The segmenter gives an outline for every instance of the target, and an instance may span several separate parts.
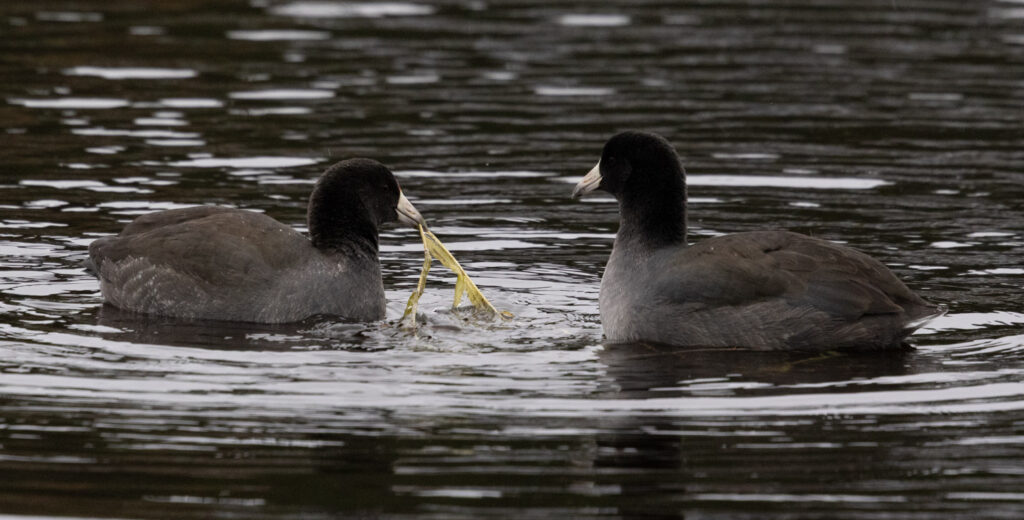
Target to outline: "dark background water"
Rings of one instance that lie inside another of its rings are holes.
[[[1024,186],[1024,4],[1018,1],[548,1],[256,2],[7,2],[0,6],[0,158],[0,514],[130,518],[324,518],[337,516],[451,518],[1021,518],[1024,514]],[[916,351],[882,356],[675,352],[645,346],[602,348],[596,296],[616,225],[616,207],[607,196],[570,201],[571,185],[594,164],[607,137],[627,127],[660,132],[678,146],[690,174],[692,238],[763,228],[786,228],[846,243],[883,260],[927,299],[948,304],[951,313],[915,335]],[[396,170],[405,191],[495,304],[517,315],[509,324],[486,324],[449,310],[452,276],[436,266],[421,305],[427,322],[416,335],[394,327],[419,272],[422,246],[410,230],[388,229],[381,240],[390,316],[385,324],[349,325],[320,320],[280,327],[191,323],[127,315],[102,306],[97,283],[80,268],[87,244],[144,212],[191,204],[225,204],[259,210],[301,228],[310,184],[329,162],[350,156],[373,156]]]

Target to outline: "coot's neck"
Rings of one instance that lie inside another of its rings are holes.
[[[330,204],[317,203],[314,199],[311,203],[307,219],[311,241],[316,248],[327,253],[335,253],[350,257],[368,257],[374,259],[378,259],[379,243],[378,227],[358,201],[355,205],[335,202]]]
[[[649,179],[653,181],[658,178],[647,176],[635,179],[637,182],[630,183],[618,196],[620,211],[620,227],[616,239],[615,247],[628,249],[640,253],[649,253],[662,248],[686,244],[687,226],[686,204],[687,198],[684,174],[680,169],[678,175],[662,176],[657,181],[649,183],[643,181]]]

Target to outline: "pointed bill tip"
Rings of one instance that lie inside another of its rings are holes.
[[[396,210],[399,222],[411,226],[409,227],[417,228],[420,226],[426,227],[426,222],[422,216],[411,203],[401,191]]]
[[[571,196],[573,198],[579,198],[583,195],[591,192],[599,188],[602,178],[600,171],[600,162],[598,162],[584,177],[575,187]]]

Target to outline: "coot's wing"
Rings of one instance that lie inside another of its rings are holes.
[[[822,311],[839,320],[856,320],[865,315],[899,314],[927,304],[914,294],[881,263],[853,249],[799,234],[781,231],[769,231],[734,234],[705,240],[693,246],[672,251],[668,256],[657,259],[664,264],[657,279],[658,297],[666,301],[683,303],[695,309],[745,305],[768,300],[783,302],[795,313],[804,310]]]
[[[781,268],[801,278],[805,284],[805,290],[788,295],[793,304],[816,307],[832,315],[853,319],[867,315],[892,314],[904,314],[910,318],[918,317],[919,311],[930,310],[934,308],[914,293],[881,262],[855,249],[799,234],[785,233],[786,237],[779,250],[766,252]],[[807,263],[808,268],[805,272],[793,269],[790,260],[793,256],[808,259],[814,263]]]
[[[119,235],[96,240],[90,246],[90,255],[101,278],[113,283],[153,284],[164,284],[162,277],[183,284],[187,280],[204,291],[215,291],[219,288],[246,287],[258,288],[270,283],[280,271],[295,266],[312,247],[307,239],[294,230],[262,214],[227,208],[199,207],[158,213],[141,217],[131,224]]]

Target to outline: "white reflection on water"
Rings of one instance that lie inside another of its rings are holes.
[[[427,74],[397,75],[385,77],[386,83],[394,85],[412,85],[436,83],[441,79],[439,74],[431,73]]]
[[[22,220],[3,219],[5,220],[0,221],[0,229],[34,229],[58,227],[67,227],[67,224],[59,223],[37,221],[33,222]]]
[[[696,493],[687,496],[688,499],[699,501],[726,502],[764,502],[787,503],[806,503],[810,502],[831,503],[898,503],[907,502],[907,498],[902,496],[857,495],[845,494],[802,494],[780,493],[773,494],[757,493]]]
[[[694,186],[789,188],[863,190],[871,189],[894,184],[891,182],[879,179],[840,177],[817,177],[801,176],[797,177],[762,175],[723,175],[691,174],[686,177],[687,184]],[[569,176],[559,177],[557,181],[574,184],[578,183],[583,176]]]
[[[166,98],[159,100],[159,105],[170,108],[218,108],[223,106],[223,102],[217,99],[201,98]]]
[[[417,204],[432,205],[451,205],[455,206],[464,205],[508,204],[516,202],[515,200],[509,199],[464,198],[449,198],[444,199],[415,199]]]
[[[141,130],[119,129],[104,128],[100,127],[96,128],[76,128],[71,128],[71,132],[76,135],[91,136],[118,136],[148,138],[185,139],[199,138],[200,134],[195,132],[180,132],[168,130],[157,130],[153,129]]]
[[[420,497],[436,497],[460,499],[472,499],[501,498],[505,495],[501,490],[493,489],[471,488],[464,487],[456,488],[426,487],[422,486],[393,486],[392,491],[399,495],[410,495]]]
[[[195,408],[230,405],[244,413],[259,410],[289,410],[293,413],[372,406],[411,415],[525,415],[539,417],[586,417],[599,412],[608,416],[812,416],[846,414],[962,413],[1024,409],[1024,385],[1009,380],[1022,376],[1020,368],[985,373],[963,380],[942,372],[911,375],[913,381],[959,381],[956,386],[910,387],[896,392],[884,387],[895,382],[886,378],[856,382],[860,388],[852,392],[788,392],[778,395],[700,396],[607,399],[596,397],[603,365],[598,355],[602,346],[572,350],[411,350],[403,348],[387,353],[324,350],[272,352],[212,350],[131,343],[69,333],[31,331],[0,324],[0,333],[5,337],[31,338],[32,344],[15,341],[0,341],[13,364],[45,363],[64,374],[5,374],[3,392],[10,396],[39,396],[169,404]],[[96,378],[90,374],[110,370],[124,374],[120,378]],[[62,349],[65,355],[55,356],[52,349]]]
[[[178,167],[213,168],[238,168],[242,169],[263,168],[287,168],[312,165],[318,163],[321,159],[304,157],[281,157],[258,156],[254,157],[222,158],[199,158],[187,160],[174,161],[167,163],[169,166]]]
[[[55,179],[51,180],[37,179],[26,179],[18,182],[23,186],[36,186],[47,187],[57,189],[81,189],[98,190],[114,188],[99,181],[91,180],[79,180],[73,179],[63,180]],[[133,191],[131,188],[129,191]]]
[[[133,26],[129,28],[129,34],[137,36],[158,36],[166,33],[166,29],[158,26]]]
[[[942,266],[920,265],[908,265],[907,267],[911,269],[925,271],[946,270],[950,268],[947,266]]]
[[[99,12],[53,11],[41,11],[34,14],[38,21],[73,23],[86,22],[99,22],[103,21],[103,14]]]
[[[49,256],[55,253],[57,249],[62,249],[58,246],[49,245],[51,244],[6,241],[0,242],[0,256],[15,258],[32,258]],[[11,263],[7,263],[4,267],[11,267]]]
[[[66,201],[51,199],[41,199],[39,200],[27,201],[22,205],[27,208],[34,208],[45,209],[65,206],[69,203]]]
[[[546,248],[551,246],[514,239],[496,239],[492,240],[447,241],[446,240],[445,245],[450,251],[498,251],[510,249],[521,249]],[[389,244],[383,244],[379,247],[382,252],[398,252],[423,251],[422,243],[416,242],[399,245]]]
[[[164,117],[149,117],[147,118],[136,118],[133,123],[137,126],[182,126],[187,125],[187,122],[178,118]]]
[[[613,27],[629,25],[631,19],[629,16],[617,14],[570,14],[559,17],[558,21],[559,25],[579,27]]]
[[[496,81],[511,81],[520,77],[516,73],[508,71],[490,71],[483,74],[485,78]]]
[[[111,214],[138,215],[158,211],[191,207],[197,206],[197,204],[178,203],[163,201],[110,201],[97,204],[97,207],[112,209]]]
[[[932,102],[949,102],[960,101],[963,99],[963,95],[959,93],[926,92],[912,92],[907,95],[909,100]]]
[[[978,244],[973,242],[969,243],[945,240],[947,241],[939,241],[933,242],[929,245],[935,248],[943,249],[964,248],[973,246]]]
[[[971,270],[965,274],[972,275],[1024,275],[1024,268],[991,268],[993,269]]]
[[[265,108],[256,108],[234,109],[229,112],[233,115],[257,116],[274,115],[303,115],[312,113],[312,109],[305,107],[267,107]]]
[[[989,231],[987,232],[973,232],[967,235],[968,238],[972,238],[1005,237],[1011,237],[1016,235],[1014,233],[1006,232]]]
[[[145,143],[155,146],[172,146],[176,147],[195,146],[204,146],[207,141],[195,139],[147,139]]]
[[[394,172],[397,177],[445,178],[453,178],[466,179],[477,178],[481,179],[504,178],[534,178],[554,175],[550,173],[531,171],[510,171],[506,170],[498,171],[474,171],[446,172],[423,170],[399,170]]]
[[[128,106],[129,102],[123,99],[107,98],[91,98],[63,97],[61,98],[49,98],[37,99],[15,98],[8,99],[8,103],[24,106],[28,108],[71,109],[83,109],[87,110],[96,109],[109,109],[120,108]]]
[[[723,199],[712,197],[687,197],[687,204],[712,204],[725,202]],[[617,203],[616,199],[612,197],[590,196],[580,199],[580,202],[585,203]]]
[[[776,160],[780,158],[780,155],[772,153],[757,153],[752,152],[748,153],[713,153],[711,157],[718,159],[745,160]],[[790,170],[789,173],[799,173],[794,171]]]
[[[283,29],[281,30],[245,30],[229,31],[226,36],[230,39],[256,41],[289,41],[312,40],[325,40],[330,38],[331,34],[325,31],[299,30],[291,29],[292,30]]]
[[[0,292],[13,295],[22,296],[50,296],[72,292],[81,291],[95,291],[98,287],[97,283],[87,281],[65,282],[51,280],[43,283],[35,283],[19,284],[12,286],[0,285]]]
[[[573,96],[607,96],[615,93],[615,90],[611,88],[595,87],[565,87],[543,86],[534,89],[535,93],[540,96],[568,97]]]
[[[953,359],[966,359],[977,364],[1001,357],[1015,357],[1024,351],[1024,335],[1014,335],[993,339],[979,340],[958,344],[938,346],[935,350],[948,351]],[[1012,379],[1021,380],[1019,374],[1013,369],[1005,369],[1000,372],[1011,372]]]
[[[1024,325],[1024,314],[1019,312],[1003,311],[993,311],[980,313],[950,313],[936,318],[917,331],[916,334],[932,334],[943,331],[954,330],[976,330],[994,326],[1003,326]]]
[[[63,70],[64,75],[77,76],[93,76],[112,80],[135,79],[183,79],[197,76],[197,71],[190,69],[152,68],[142,67],[110,67],[78,66]]]
[[[401,2],[351,2],[339,3],[320,1],[298,1],[270,8],[271,13],[277,15],[307,18],[345,18],[356,17],[373,18],[389,16],[419,16],[432,14],[434,10],[433,6]]]
[[[893,184],[887,181],[876,179],[832,177],[805,177],[725,175],[698,175],[687,175],[687,184],[698,186],[718,186],[795,188],[865,190]]]
[[[228,95],[233,99],[252,100],[288,100],[311,99],[322,99],[334,97],[335,93],[333,91],[316,89],[269,89],[264,90],[233,92]]]
[[[125,150],[125,148],[121,146],[107,146],[105,147],[91,147],[85,148],[85,152],[89,153],[105,155],[110,155],[119,153]]]

